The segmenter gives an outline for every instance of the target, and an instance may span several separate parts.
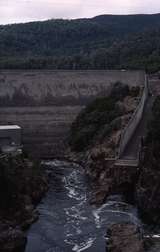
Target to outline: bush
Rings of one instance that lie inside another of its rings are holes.
[[[89,145],[93,143],[93,141],[94,137],[98,134],[99,130],[103,129],[105,125],[110,124],[115,118],[120,116],[122,113],[119,108],[116,104],[117,101],[122,100],[129,94],[129,87],[119,82],[116,82],[112,90],[110,95],[107,97],[98,98],[91,103],[81,112],[73,123],[71,128],[71,132],[69,142],[70,146],[73,151],[82,151],[88,147]]]

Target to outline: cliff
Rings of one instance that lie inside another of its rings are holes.
[[[144,247],[144,243],[142,234],[140,230],[136,225],[129,223],[121,223],[117,224],[113,224],[109,229],[107,233],[109,237],[108,242],[107,251],[110,252],[143,252],[145,251]]]
[[[148,133],[145,140],[143,149],[142,154],[142,162],[140,166],[140,172],[136,188],[136,196],[139,208],[141,213],[145,220],[145,221],[154,223],[158,225],[160,222],[160,217],[159,213],[160,209],[160,187],[159,183],[160,179],[160,152],[159,154],[160,146],[160,97],[157,97],[152,109],[152,119],[149,125],[148,129]]]
[[[102,103],[97,102],[93,103],[82,112],[73,124],[72,134],[75,138],[72,143],[71,147],[82,151],[71,156],[74,158],[78,157],[78,161],[84,158],[84,167],[91,183],[93,193],[92,196],[91,203],[98,205],[103,204],[109,195],[116,193],[126,196],[126,200],[132,202],[133,204],[137,204],[142,220],[148,224],[154,229],[150,231],[154,233],[159,232],[160,214],[160,187],[159,183],[160,179],[160,122],[160,96],[156,98],[152,108],[151,118],[148,116],[148,128],[143,132],[145,135],[144,141],[142,141],[142,147],[140,155],[140,161],[139,166],[128,167],[124,164],[117,167],[114,166],[114,154],[118,145],[119,133],[122,131],[124,123],[123,118],[132,114],[136,106],[136,97],[130,97],[130,93],[123,93],[122,85],[118,93],[123,97],[114,100],[113,105],[110,99],[111,97],[106,98],[110,105],[101,100]],[[123,223],[124,224],[119,223],[119,224],[113,225],[110,230],[109,251],[128,251],[128,249],[135,251],[144,251],[144,246],[152,250],[153,244],[155,245],[154,237],[149,239],[146,236],[145,244],[142,240],[142,237],[138,235],[137,227]],[[91,129],[98,123],[99,128],[94,133]],[[103,120],[108,114],[108,123],[103,125]],[[123,113],[119,114],[118,108],[124,107],[127,109],[122,109]],[[87,139],[88,131],[91,131],[91,140]],[[130,101],[128,106],[126,106],[126,101]],[[104,128],[108,130],[103,131]],[[103,137],[101,139],[101,133]],[[106,112],[106,114],[101,112]]]
[[[47,177],[42,168],[36,163],[22,156],[11,157],[10,155],[0,159],[0,195],[1,199],[0,212],[0,247],[1,251],[6,252],[18,252],[23,251],[26,241],[24,230],[30,226],[38,217],[38,214],[35,210],[35,206],[39,201],[48,188]]]
[[[136,108],[141,95],[141,89],[134,87],[130,88],[120,83],[116,83],[113,87],[112,91],[108,97],[97,99],[94,101],[81,112],[72,125],[70,139],[70,149],[68,155],[72,160],[84,162],[84,166],[87,174],[89,177],[93,191],[91,202],[95,204],[102,204],[106,198],[111,193],[122,192],[126,190],[125,184],[132,186],[132,181],[135,175],[135,171],[129,175],[131,176],[127,176],[127,170],[122,168],[120,174],[124,175],[117,178],[119,169],[117,167],[116,169],[117,174],[114,174],[114,164],[117,150],[119,145],[121,132],[124,129]]]
[[[122,85],[117,93],[123,97],[114,98],[112,103],[111,96],[106,98],[107,102],[106,104],[103,99],[94,102],[79,115],[72,126],[72,134],[71,149],[79,152],[75,153],[71,153],[71,158],[79,160],[84,159],[85,168],[93,189],[93,193],[91,203],[97,204],[101,204],[105,201],[106,197],[112,193],[122,193],[126,198],[128,200],[138,204],[139,211],[144,221],[151,223],[155,223],[159,224],[160,220],[159,212],[160,210],[160,187],[159,183],[160,179],[160,155],[159,151],[160,147],[160,97],[157,97],[153,105],[152,112],[152,117],[150,121],[148,121],[148,129],[143,144],[139,166],[137,169],[123,166],[118,167],[114,167],[114,156],[119,143],[120,134],[127,122],[136,107],[137,98],[130,96],[130,92],[128,89],[128,93],[123,92]],[[108,115],[108,123],[106,119],[104,124],[103,118],[106,118]],[[126,101],[130,101],[128,106],[126,105]]]

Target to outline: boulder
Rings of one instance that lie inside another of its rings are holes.
[[[143,240],[142,235],[139,228],[135,225],[130,223],[118,223],[120,224],[115,224],[110,227],[107,233],[107,237],[109,237],[108,241],[107,242],[107,251],[110,252],[144,252],[144,244]]]
[[[1,224],[0,241],[0,251],[7,252],[23,252],[26,244],[27,240],[23,232],[17,227],[14,228],[11,226]]]

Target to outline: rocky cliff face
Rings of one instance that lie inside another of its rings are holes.
[[[102,204],[110,193],[124,193],[127,198],[133,188],[137,172],[136,169],[132,169],[128,173],[128,167],[114,167],[116,152],[119,145],[120,137],[122,131],[128,122],[136,108],[139,101],[140,90],[130,89],[126,89],[126,86],[116,85],[115,86],[109,97],[105,98],[106,100],[101,99],[94,102],[83,111],[73,124],[71,136],[71,150],[83,150],[80,152],[71,152],[69,156],[75,161],[84,160],[84,165],[93,189],[91,203],[96,204]],[[99,127],[96,127],[97,123]],[[106,118],[105,121],[102,119]],[[93,131],[92,129],[97,129]]]
[[[112,225],[108,231],[109,240],[108,241],[108,252],[144,252],[144,244],[141,232],[138,227],[132,224],[128,223],[119,223],[121,224],[116,224]]]
[[[158,97],[155,102],[152,109],[152,118],[150,122],[148,122],[148,132],[143,144],[143,147],[141,155],[141,161],[139,165],[138,169],[135,169],[124,166],[114,167],[114,160],[108,158],[108,154],[105,150],[101,145],[97,145],[97,149],[93,148],[88,154],[88,157],[86,165],[86,169],[92,183],[94,192],[91,202],[95,204],[102,204],[108,195],[112,193],[121,193],[126,196],[127,200],[132,200],[133,202],[138,204],[139,211],[144,221],[150,223],[155,224],[155,230],[156,228],[156,224],[159,225],[160,221],[160,183],[159,185],[160,177],[160,152],[159,154],[160,146],[160,97]],[[109,142],[105,142],[106,145]],[[110,136],[112,136],[112,132]]]
[[[141,154],[141,160],[138,169],[132,167],[131,169],[125,166],[114,167],[114,162],[115,162],[113,154],[115,151],[118,144],[119,133],[123,128],[127,122],[123,118],[132,114],[136,106],[136,102],[135,102],[127,96],[120,102],[118,102],[118,106],[122,108],[122,111],[126,111],[126,113],[113,120],[110,120],[109,125],[113,125],[116,124],[109,133],[109,135],[103,138],[99,138],[102,128],[100,128],[100,133],[96,135],[95,142],[91,142],[87,150],[78,154],[73,153],[72,157],[76,159],[78,157],[77,161],[78,161],[85,157],[84,162],[85,168],[90,180],[93,191],[91,203],[96,204],[102,204],[111,193],[119,193],[124,195],[135,204],[138,203],[139,212],[143,218],[144,221],[154,224],[155,231],[160,222],[160,164],[160,97],[157,98],[152,109],[152,118],[150,122],[148,122],[148,130],[147,135],[143,143],[143,146]],[[123,224],[125,223],[112,226],[110,230],[109,251],[114,252],[127,251],[135,251],[139,252],[144,251],[144,245],[139,231],[136,226],[129,224]],[[145,246],[150,248],[152,245],[147,240]],[[127,106],[125,102],[130,100],[132,105]],[[124,124],[121,123],[123,120]]]
[[[105,152],[100,151],[102,152],[92,153],[92,154],[89,158],[85,164],[86,170],[86,172],[89,178],[91,185],[93,194],[92,192],[91,204],[100,205],[104,203],[109,195],[114,194],[122,194],[128,202],[133,202],[135,184],[137,180],[137,170],[126,166],[120,166],[116,167],[115,164],[115,159],[110,159],[106,158],[105,153]]]
[[[141,168],[140,174],[137,185],[136,191],[136,195],[139,208],[142,215],[147,222],[153,222],[158,224],[160,221],[160,213],[159,215],[160,209],[160,183],[159,185],[160,177],[160,173],[159,160],[156,161],[155,156],[154,158],[151,148],[150,147],[146,148],[145,149],[144,159]]]
[[[93,186],[93,194],[92,203],[97,204],[102,204],[108,195],[112,193],[121,193],[125,195],[128,200],[134,200],[135,204],[137,202],[139,209],[144,221],[155,224],[159,225],[160,221],[160,183],[159,185],[160,177],[160,152],[159,154],[160,146],[160,97],[158,97],[155,102],[152,109],[152,118],[150,122],[148,122],[148,132],[144,142],[142,151],[141,156],[141,161],[139,165],[139,170],[135,169],[124,166],[114,167],[114,160],[108,158],[108,154],[105,150],[101,145],[97,145],[97,147],[91,149],[88,153],[86,165],[86,171],[89,176]],[[105,141],[106,147],[108,142]],[[112,136],[112,132],[110,136]]]
[[[33,223],[38,217],[38,213],[34,209],[35,206],[39,201],[48,188],[48,182],[47,177],[40,166],[32,161],[21,156],[11,157],[7,156],[0,160],[0,196],[1,200],[0,211],[0,250],[4,252],[17,252],[24,251],[24,247],[26,242],[26,238],[23,231]]]
[[[160,207],[160,183],[159,185],[160,177],[160,152],[159,154],[160,146],[160,109],[160,97],[158,97],[155,102],[153,106],[152,113],[152,119],[149,124],[149,128],[147,137],[146,137],[142,154],[142,162],[140,168],[140,173],[137,184],[136,193],[137,200],[139,208],[142,214],[146,221],[150,221],[156,223],[160,223],[160,213],[159,215]]]

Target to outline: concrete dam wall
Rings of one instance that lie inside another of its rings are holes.
[[[65,139],[67,138],[70,126],[73,121],[81,110],[90,102],[97,97],[101,97],[107,95],[115,82],[119,81],[130,86],[144,85],[145,75],[143,71],[70,71],[28,70],[24,71],[20,70],[4,70],[0,72],[0,125],[9,124],[17,124],[21,126],[23,131],[23,142],[25,150],[32,152],[33,155],[46,157],[59,156],[62,154],[65,147]]]

